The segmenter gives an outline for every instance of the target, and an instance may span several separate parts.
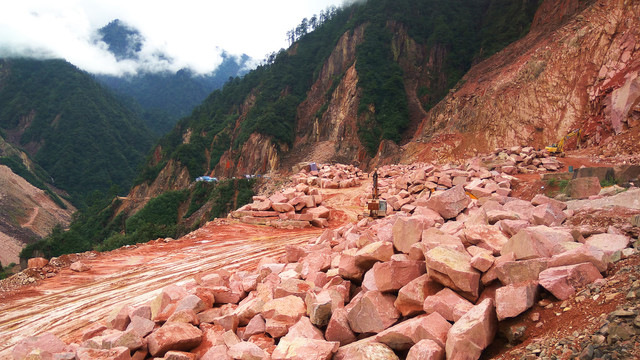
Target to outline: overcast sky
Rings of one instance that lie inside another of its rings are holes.
[[[222,48],[233,55],[245,53],[259,61],[268,53],[287,47],[286,32],[299,24],[304,17],[308,18],[332,5],[341,6],[344,0],[172,0],[11,0],[3,3],[0,13],[0,57],[20,55],[63,58],[82,69],[95,73],[121,74],[135,72],[141,68],[150,69],[169,68],[174,71],[186,66],[199,73],[212,72],[220,62],[220,52]],[[142,62],[123,61],[118,62],[105,49],[104,43],[95,43],[95,31],[115,19],[119,19],[139,30],[146,40],[142,50]],[[158,53],[164,53],[173,59],[171,63],[161,62]]]

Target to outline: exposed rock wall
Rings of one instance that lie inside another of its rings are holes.
[[[613,133],[618,133],[635,124],[639,96],[637,74],[640,67],[640,28],[636,25],[640,13],[640,3],[632,1],[602,0],[581,9],[575,1],[552,2],[547,1],[540,7],[530,33],[524,38],[471,69],[454,90],[430,112],[423,122],[412,143],[404,148],[403,161],[433,157],[439,147],[437,142],[452,147],[446,150],[456,155],[484,152],[495,147],[525,144],[539,148],[554,142],[575,128],[583,128],[590,143],[598,143]],[[460,137],[455,141],[443,141],[447,137]]]
[[[289,156],[296,159],[289,161],[294,163],[302,161],[324,161],[334,160],[338,157],[355,159],[362,156],[364,151],[357,134],[358,106],[361,93],[358,87],[358,75],[355,69],[356,53],[356,48],[363,40],[366,26],[360,26],[353,33],[347,32],[341,37],[333,51],[325,63],[316,81],[309,90],[306,100],[299,106],[296,124],[296,137],[293,148],[302,149],[312,148],[323,142],[331,142],[334,146],[325,146],[322,160],[312,157],[317,156],[312,149],[292,152]]]
[[[242,176],[246,174],[265,174],[275,170],[279,167],[280,157],[278,147],[271,138],[257,133],[253,133],[239,151],[226,151],[221,158],[219,163],[212,173],[217,176],[229,177],[236,176]],[[287,147],[281,144],[280,148],[286,151]]]
[[[148,202],[152,198],[158,196],[167,191],[174,190],[180,190],[188,187],[192,180],[186,167],[174,160],[170,160],[164,167],[152,183],[144,182],[132,188],[127,197],[121,198],[122,204],[117,208],[116,214],[123,211],[132,214],[142,209]]]

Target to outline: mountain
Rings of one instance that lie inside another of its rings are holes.
[[[617,139],[632,127],[637,129],[640,118],[637,45],[640,41],[640,31],[631,25],[640,13],[640,4],[615,1],[520,1],[512,0],[450,1],[431,0],[409,1],[369,0],[332,11],[311,26],[301,24],[292,35],[290,48],[269,58],[267,63],[213,92],[154,147],[128,196],[109,208],[124,219],[131,219],[165,194],[190,189],[177,207],[195,207],[212,199],[206,194],[194,202],[193,179],[204,174],[225,178],[242,177],[246,174],[288,173],[294,164],[304,161],[353,163],[368,171],[386,162],[447,161],[499,147],[525,145],[541,148],[553,142],[573,128],[584,128],[588,144],[611,144],[611,151],[628,152],[637,147],[617,146]],[[180,223],[181,212],[172,222]]]
[[[0,127],[8,142],[23,149],[48,175],[45,181],[68,193],[75,204],[83,204],[90,192],[99,191],[106,194],[114,185],[121,190],[129,187],[140,163],[153,142],[152,134],[134,112],[118,100],[114,94],[99,84],[88,74],[62,60],[2,59],[0,63]]]
[[[230,204],[240,204],[250,198],[235,180],[220,186],[192,185],[196,177],[207,174],[228,178],[290,169],[292,164],[305,160],[324,162],[336,161],[354,163],[366,168],[373,163],[380,144],[408,142],[430,109],[442,99],[472,65],[526,34],[538,6],[538,1],[507,0],[457,1],[431,0],[409,1],[369,0],[326,12],[314,22],[304,22],[290,33],[291,47],[269,57],[266,63],[242,77],[236,77],[211,94],[160,141],[149,155],[128,196],[117,199],[73,225],[68,235],[49,238],[49,243],[80,243],[79,239],[91,239],[96,246],[131,243],[160,236],[173,236],[232,209]],[[133,32],[122,32],[121,38],[132,40],[127,46],[114,46],[122,51],[121,56],[135,56],[135,42],[139,37]],[[154,222],[152,212],[167,209],[167,219]],[[226,188],[233,193],[233,199],[224,200]],[[83,250],[91,246],[83,242]]]
[[[97,80],[122,95],[134,99],[140,106],[140,112],[147,125],[159,135],[166,134],[180,118],[186,116],[214,90],[221,88],[223,84],[231,78],[244,75],[248,71],[248,67],[252,60],[248,55],[233,56],[222,50],[222,63],[210,74],[197,74],[188,69],[182,69],[176,72],[172,72],[167,70],[158,72],[141,70],[138,74],[121,76],[101,75],[94,75]],[[139,61],[142,48],[145,40],[138,30],[119,20],[115,20],[98,30],[98,39],[106,43],[110,52],[119,60]],[[169,62],[172,60],[161,54],[157,56]]]
[[[401,144],[410,140],[429,110],[438,103],[474,64],[526,34],[540,2],[496,0],[474,1],[449,1],[431,0],[409,1],[371,0],[355,3],[333,12],[313,28],[302,31],[288,50],[280,52],[268,63],[214,92],[188,117],[180,121],[174,130],[160,141],[154,156],[143,170],[142,179],[152,182],[160,167],[175,160],[188,169],[191,178],[208,173],[228,177],[286,169],[295,162],[304,160],[357,162],[365,167],[372,162],[383,140]],[[326,142],[333,144],[330,151],[315,151],[317,145]]]

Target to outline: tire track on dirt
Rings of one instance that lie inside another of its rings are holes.
[[[188,281],[193,275],[218,269],[235,270],[252,268],[264,256],[276,257],[284,253],[286,244],[299,244],[319,235],[321,230],[282,233],[273,235],[264,235],[258,231],[241,240],[213,234],[209,238],[207,229],[197,235],[200,241],[192,241],[192,245],[183,247],[176,251],[164,251],[160,243],[152,250],[160,255],[146,261],[144,257],[127,256],[126,251],[116,257],[87,262],[93,268],[86,273],[74,273],[67,269],[62,271],[58,276],[69,277],[59,288],[49,288],[45,285],[35,289],[38,294],[10,300],[0,305],[0,358],[9,357],[12,348],[21,338],[51,332],[68,342],[79,338],[81,329],[94,322],[104,320],[110,313],[121,305],[138,304],[151,300],[167,285]],[[121,262],[119,271],[114,271],[114,262],[117,268]],[[73,277],[78,278],[78,284],[74,284]]]

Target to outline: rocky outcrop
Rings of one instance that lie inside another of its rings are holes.
[[[156,178],[150,183],[144,182],[132,188],[127,196],[119,199],[122,201],[116,210],[116,214],[123,211],[129,214],[133,214],[143,208],[151,198],[158,196],[167,191],[184,189],[190,184],[192,180],[186,167],[174,160],[169,160],[167,164],[162,168]]]

